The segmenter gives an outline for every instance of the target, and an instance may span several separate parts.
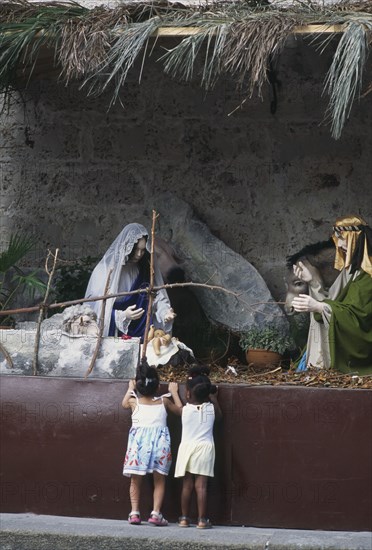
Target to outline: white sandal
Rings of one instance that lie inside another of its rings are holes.
[[[168,521],[165,519],[161,513],[158,513],[154,511],[152,511],[148,520],[149,523],[156,526],[166,526],[168,525]]]
[[[133,525],[140,525],[141,523],[140,511],[133,511],[129,514],[128,518],[128,522]]]

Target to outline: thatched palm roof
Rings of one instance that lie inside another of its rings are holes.
[[[353,2],[340,1],[335,4],[320,6],[309,0],[295,0],[273,5],[264,0],[226,1],[200,6],[163,2],[129,2],[112,9],[100,6],[90,10],[72,1],[52,2],[30,2],[26,0],[4,0],[0,8],[0,88],[6,95],[17,83],[17,79],[22,71],[32,72],[42,51],[47,47],[54,50],[53,65],[59,68],[60,77],[66,83],[77,79],[88,94],[100,94],[107,90],[112,92],[111,104],[115,102],[131,68],[137,58],[147,51],[149,44],[165,35],[179,35],[179,42],[162,55],[163,69],[173,77],[188,80],[200,76],[203,87],[212,88],[222,74],[231,74],[249,97],[256,89],[259,95],[268,79],[268,63],[283,47],[288,36],[297,32],[322,34],[324,50],[332,37],[338,35],[339,39],[325,83],[324,91],[330,95],[329,112],[332,134],[335,138],[339,137],[355,97],[371,92],[371,84],[362,93],[362,79],[372,39],[372,0]],[[202,74],[195,75],[196,61],[203,50]]]

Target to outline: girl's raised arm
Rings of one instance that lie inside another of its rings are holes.
[[[135,380],[131,379],[129,382],[127,391],[124,396],[122,402],[122,407],[125,409],[132,408],[132,404],[134,399],[132,394],[131,396],[131,394],[134,390],[136,386],[136,384]]]
[[[210,394],[210,400],[214,406],[216,420],[220,420],[222,417],[223,416],[222,413],[217,397],[218,393],[218,386],[217,389],[216,393]]]
[[[168,389],[172,396],[174,403],[168,399],[166,398],[164,402],[167,409],[168,410],[177,415],[181,415],[182,413],[183,404],[179,396],[178,391],[178,384],[175,382],[170,382],[168,388]]]

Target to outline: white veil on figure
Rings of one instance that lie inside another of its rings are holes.
[[[130,290],[135,277],[133,277],[133,270],[139,271],[136,265],[127,264],[129,256],[137,242],[144,237],[146,238],[146,248],[149,253],[151,251],[150,240],[148,232],[143,225],[136,223],[126,225],[108,249],[101,260],[94,269],[89,280],[85,296],[86,298],[99,296],[103,296],[108,274],[112,268],[109,289],[109,293],[113,294]],[[163,289],[158,292],[155,300],[156,306],[156,316],[160,325],[161,320],[165,311],[168,311],[171,306],[166,291]],[[106,302],[103,336],[108,336],[111,318],[112,309],[116,298],[110,298]],[[154,261],[154,284],[157,286],[164,284],[159,268]],[[90,302],[89,304],[96,313],[99,321],[103,302],[101,301]],[[123,266],[131,267],[132,274],[127,275],[122,270]],[[125,289],[118,290],[120,282],[122,287],[124,279]]]

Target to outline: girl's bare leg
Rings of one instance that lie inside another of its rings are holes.
[[[153,511],[160,513],[164,497],[165,489],[166,476],[155,471],[154,471],[153,475],[154,481],[153,505]]]
[[[194,487],[194,479],[192,474],[187,471],[183,480],[183,484],[181,496],[181,506],[182,516],[188,517],[189,515],[190,506],[191,498]]]
[[[132,511],[137,511],[137,513],[140,509],[139,507],[140,505],[140,498],[142,478],[143,476],[133,474],[131,475],[130,492],[130,499],[131,503]]]
[[[195,475],[195,487],[197,498],[198,518],[206,518],[207,508],[207,485],[208,477],[203,475]]]

